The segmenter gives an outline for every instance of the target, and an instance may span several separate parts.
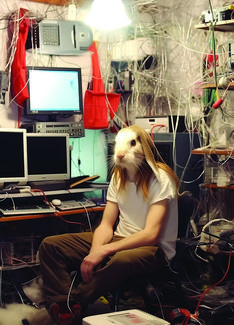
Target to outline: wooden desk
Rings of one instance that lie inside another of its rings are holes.
[[[39,211],[34,214],[30,214],[30,210],[25,213],[29,214],[0,216],[0,238],[2,242],[14,241],[14,237],[22,237],[23,238],[29,234],[29,236],[36,234],[38,236],[44,236],[44,229],[48,229],[52,231],[51,235],[56,234],[57,227],[60,227],[59,220],[64,220],[67,224],[62,231],[66,232],[66,228],[69,224],[76,223],[79,228],[80,224],[80,220],[86,220],[85,214],[90,213],[93,217],[94,223],[94,227],[101,217],[102,212],[105,208],[105,206],[94,206],[96,207],[84,208],[85,207],[63,211],[53,210],[49,213],[43,213],[43,211]],[[88,187],[60,190],[53,190],[22,193],[0,193],[0,200],[4,203],[5,199],[15,202],[16,205],[22,203],[27,206],[34,202],[34,201],[39,202],[45,198],[50,202],[55,198],[62,201],[74,199],[79,200],[85,193],[87,198],[88,191],[89,192],[100,190],[104,191],[108,188],[108,184],[100,184],[99,187],[97,183],[92,187]],[[74,222],[68,219],[74,218]],[[88,196],[92,199],[92,194]],[[98,218],[95,218],[96,214],[97,213]],[[49,233],[45,235],[50,235],[50,231]],[[58,229],[61,232],[61,228]],[[79,219],[79,222],[76,220]]]
[[[107,184],[98,186],[98,183],[95,183],[89,187],[85,188],[77,188],[61,190],[42,191],[26,193],[17,193],[7,194],[11,198],[15,200],[26,199],[32,199],[36,197],[41,197],[42,199],[45,194],[49,201],[55,198],[65,198],[69,201],[69,197],[85,193],[99,190],[106,191],[108,187]],[[86,209],[84,208],[61,211],[56,210],[52,213],[38,214],[33,215],[27,214],[29,215],[0,216],[0,223],[3,222],[16,221],[34,219],[47,218],[56,217],[86,213],[87,212],[96,212],[103,211],[105,207],[103,206],[98,206]],[[6,198],[6,194],[1,194],[0,195],[0,199]]]
[[[94,206],[96,207],[74,209],[63,211],[54,210],[52,213],[4,216],[0,216],[0,251],[2,255],[2,263],[0,267],[4,281],[0,280],[0,286],[4,287],[2,300],[8,302],[11,298],[13,287],[17,288],[22,293],[21,283],[32,280],[32,273],[35,278],[39,273],[39,263],[37,257],[37,253],[40,242],[44,237],[63,233],[80,231],[85,220],[84,226],[88,223],[86,214],[88,213],[93,220],[92,227],[95,227],[100,220],[105,206]],[[42,200],[45,193],[47,200],[51,202],[53,198],[61,198],[62,201],[80,197],[84,193],[99,190],[106,190],[108,186],[102,186],[99,188],[96,184],[93,188],[78,188],[66,190],[49,191],[28,193],[13,193],[8,195],[16,202],[22,199],[30,205],[30,199]],[[7,196],[1,193],[0,200]],[[15,297],[18,297],[18,291],[15,289]],[[92,194],[88,196],[92,199]],[[13,284],[8,286],[8,282]],[[13,298],[13,302],[18,298]],[[8,294],[8,287],[10,288]]]

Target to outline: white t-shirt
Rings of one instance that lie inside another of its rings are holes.
[[[118,203],[119,211],[119,222],[115,234],[125,237],[144,229],[148,211],[151,205],[164,199],[169,199],[168,207],[164,225],[159,237],[157,244],[163,249],[166,256],[169,261],[175,254],[175,246],[178,228],[178,211],[176,195],[176,188],[170,176],[163,170],[159,168],[160,181],[158,181],[156,177],[150,182],[149,191],[149,198],[145,200],[141,189],[137,190],[135,183],[127,182],[125,190],[118,191],[118,183],[115,187],[112,177],[107,194],[107,200]]]

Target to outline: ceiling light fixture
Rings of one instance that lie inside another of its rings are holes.
[[[89,25],[98,29],[105,30],[111,30],[123,27],[129,25],[131,21],[127,16],[122,0],[94,0],[92,4],[91,9],[87,18],[85,22]]]

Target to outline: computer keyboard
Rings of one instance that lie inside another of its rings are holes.
[[[49,213],[54,213],[56,209],[62,211],[77,209],[88,208],[96,206],[96,204],[92,201],[88,199],[83,199],[81,200],[69,200],[63,201],[62,200],[61,205],[54,207],[50,206],[45,203],[34,204],[26,205],[16,205],[15,208],[7,206],[8,207],[0,207],[0,213],[4,216],[28,215],[42,214]]]
[[[57,209],[61,211],[65,211],[68,210],[77,209],[88,208],[96,206],[96,204],[92,201],[88,199],[84,199],[80,200],[70,200],[62,201],[61,204],[62,205],[56,206],[56,210]]]
[[[55,210],[52,207],[45,204],[46,205],[36,205],[16,206],[15,208],[11,207],[0,208],[0,213],[1,211],[4,216],[24,215],[41,214],[50,213],[54,213]]]

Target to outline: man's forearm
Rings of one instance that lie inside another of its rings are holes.
[[[106,225],[100,225],[99,228],[98,226],[94,232],[92,244],[91,250],[96,247],[101,246],[110,242],[113,236],[113,229],[110,228],[105,226]]]
[[[156,236],[150,232],[148,232],[144,230],[143,230],[117,241],[105,244],[105,249],[108,253],[108,255],[112,255],[119,251],[129,249],[131,249],[143,246],[152,246],[156,245],[157,241],[157,236]]]

